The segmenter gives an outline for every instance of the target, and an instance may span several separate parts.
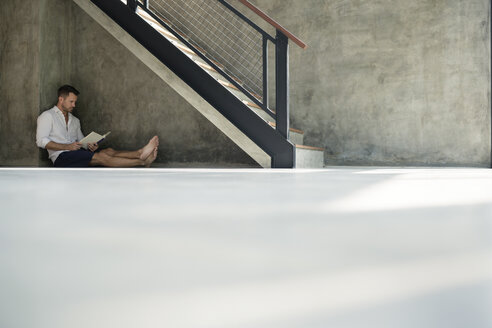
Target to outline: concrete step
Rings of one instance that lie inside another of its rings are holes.
[[[249,105],[249,108],[266,121],[269,122],[275,122],[274,118],[273,118],[262,109],[259,109],[255,107],[250,107]]]
[[[298,133],[294,131],[290,131],[289,134],[289,141],[294,144],[297,144],[302,145],[303,143],[303,133]]]
[[[308,146],[302,145],[296,145],[296,168],[324,168],[324,149],[322,148]]]

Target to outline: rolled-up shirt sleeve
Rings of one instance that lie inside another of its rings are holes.
[[[41,148],[45,149],[46,145],[51,141],[49,137],[52,127],[52,116],[46,113],[39,116],[37,121],[36,142],[37,146]]]

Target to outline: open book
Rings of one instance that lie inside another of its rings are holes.
[[[110,134],[111,132],[106,133],[105,135],[101,135],[93,131],[88,135],[86,136],[78,142],[82,143],[82,148],[87,149],[88,149],[88,144],[91,143],[98,143],[104,140],[104,138]]]

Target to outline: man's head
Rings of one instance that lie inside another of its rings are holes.
[[[68,113],[72,112],[73,108],[75,108],[78,94],[79,96],[79,91],[73,87],[69,85],[62,85],[58,90],[58,98],[57,107],[64,112],[68,112]]]

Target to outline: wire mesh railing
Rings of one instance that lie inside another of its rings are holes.
[[[127,0],[127,5],[133,9],[139,6],[164,26],[186,45],[196,52],[198,56],[220,73],[261,108],[276,120],[276,129],[287,138],[289,129],[288,90],[288,38],[279,28],[274,38],[255,24],[231,5],[225,0]],[[271,110],[269,106],[269,63],[268,46],[270,41],[275,47],[275,101],[276,111]]]
[[[156,0],[149,2],[149,9],[170,22],[176,30],[188,36],[190,42],[197,47],[205,50],[207,55],[213,60],[222,64],[225,72],[238,80],[242,81],[243,86],[251,93],[262,95],[263,90],[262,35],[217,1],[203,0],[189,0],[185,1],[175,0]]]

